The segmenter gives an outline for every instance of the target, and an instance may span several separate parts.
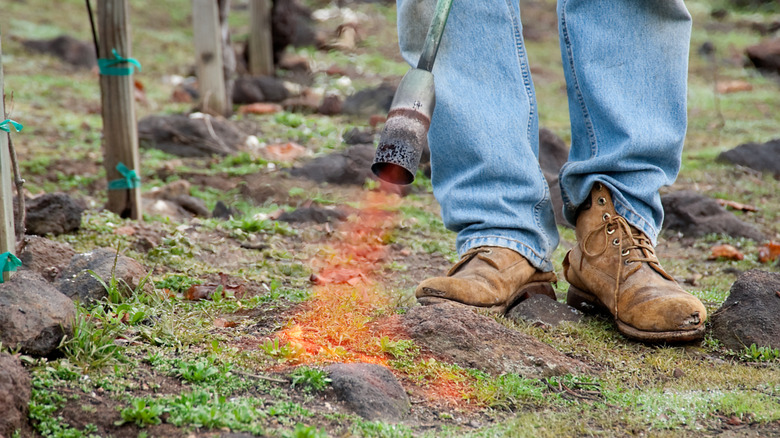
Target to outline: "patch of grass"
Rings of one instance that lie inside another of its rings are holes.
[[[756,362],[767,362],[780,361],[780,349],[763,346],[759,347],[754,343],[745,348],[742,353],[742,358],[747,361]]]
[[[558,397],[547,393],[547,386],[538,379],[528,379],[516,374],[506,374],[494,377],[478,371],[472,371],[471,375],[476,377],[473,392],[468,396],[482,406],[507,410],[515,410],[522,407],[548,405]]]
[[[291,384],[292,387],[301,386],[308,392],[314,391],[316,392],[324,390],[331,382],[327,372],[323,370],[306,366],[299,366],[290,374]]]

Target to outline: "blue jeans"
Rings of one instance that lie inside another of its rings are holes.
[[[612,192],[616,211],[655,242],[664,218],[658,188],[673,183],[680,168],[682,147],[687,125],[686,108],[688,54],[690,39],[690,16],[682,0],[558,0],[559,37],[570,111],[572,143],[568,161],[563,167],[559,177],[566,219],[574,224],[578,206],[586,200],[595,181],[605,184]],[[559,242],[549,190],[538,163],[538,109],[522,35],[519,0],[454,0],[434,67],[436,105],[429,134],[434,195],[441,205],[444,224],[457,233],[458,252],[485,245],[507,247],[520,253],[543,272],[554,269],[549,258]],[[397,0],[399,41],[402,55],[412,65],[416,65],[436,0]]]

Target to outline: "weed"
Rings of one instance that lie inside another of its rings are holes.
[[[268,339],[260,346],[261,350],[271,357],[283,361],[290,361],[298,359],[306,353],[303,347],[290,342],[284,343],[280,343],[279,337],[272,340]]]
[[[125,329],[115,317],[106,313],[102,306],[98,305],[90,309],[85,308],[81,303],[76,304],[77,312],[73,325],[73,335],[63,337],[58,348],[73,363],[86,369],[97,369],[115,360],[121,359],[118,348],[114,341]]]
[[[471,374],[477,377],[471,397],[478,403],[485,406],[509,410],[528,405],[542,405],[551,401],[551,396],[545,394],[546,385],[536,379],[528,379],[516,374],[505,374],[495,378],[474,370]]]
[[[754,362],[766,362],[777,361],[780,357],[780,349],[763,346],[759,347],[754,343],[745,348],[742,353],[742,358],[747,361]]]
[[[296,387],[294,386],[300,385],[304,387],[304,391],[321,391],[329,385],[331,381],[326,371],[319,369],[306,366],[300,366],[293,371],[290,376],[292,389]]]
[[[282,432],[282,438],[326,438],[328,435],[324,429],[318,429],[313,426],[307,426],[303,424],[298,423],[292,431],[286,431]]]
[[[372,422],[361,420],[357,420],[352,423],[351,431],[354,435],[369,438],[410,438],[414,436],[413,432],[409,427],[402,424],[390,424],[378,421]]]
[[[163,406],[153,402],[143,399],[133,399],[129,407],[122,409],[120,414],[122,419],[114,423],[120,425],[131,422],[142,428],[148,425],[154,425],[162,423],[160,416],[164,411]]]
[[[214,365],[214,358],[208,357],[192,362],[182,362],[180,366],[175,369],[176,374],[186,381],[191,382],[203,382],[208,380],[212,380],[223,373],[223,370]]]
[[[403,360],[413,360],[420,354],[420,348],[411,340],[402,339],[394,341],[389,339],[387,336],[383,336],[380,340],[380,348],[382,352],[391,355],[394,359]]]
[[[155,287],[159,289],[166,289],[175,293],[180,293],[184,292],[194,285],[202,284],[201,280],[186,275],[178,274],[167,275],[163,280],[155,281]]]

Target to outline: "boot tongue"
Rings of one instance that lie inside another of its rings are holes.
[[[631,236],[634,242],[638,247],[638,249],[646,260],[647,263],[652,269],[665,278],[673,281],[673,277],[665,271],[659,262],[653,248],[652,243],[646,236],[645,234],[641,232],[633,226],[631,226]]]

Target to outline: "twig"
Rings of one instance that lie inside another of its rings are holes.
[[[290,381],[286,379],[280,379],[268,376],[255,374],[250,373],[236,370],[231,371],[235,373],[246,377],[250,377],[268,381],[280,383],[290,383]]]

